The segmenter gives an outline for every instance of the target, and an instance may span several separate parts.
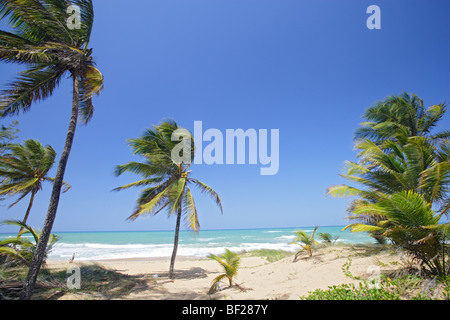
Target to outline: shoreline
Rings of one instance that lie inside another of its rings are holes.
[[[84,263],[88,264],[89,263],[100,263],[105,262],[109,263],[114,262],[144,262],[161,261],[165,261],[170,262],[171,257],[131,257],[129,258],[121,258],[99,259],[93,259],[79,260],[75,259],[73,263],[79,263],[83,264]],[[176,259],[178,261],[207,260],[207,257],[191,256],[177,256]],[[69,260],[57,259],[48,259],[46,262],[51,264],[70,263]]]

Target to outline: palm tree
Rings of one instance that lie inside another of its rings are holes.
[[[211,294],[217,291],[219,283],[224,279],[228,280],[229,287],[233,287],[233,278],[235,278],[237,274],[238,269],[240,265],[240,257],[238,253],[233,252],[228,249],[226,249],[225,253],[219,256],[212,254],[208,255],[208,258],[216,261],[224,268],[224,273],[219,275],[213,279],[212,284],[207,294]]]
[[[379,145],[366,139],[359,142],[356,147],[360,152],[358,156],[359,162],[347,162],[342,177],[350,181],[360,184],[362,188],[345,185],[339,185],[330,187],[327,192],[334,197],[357,197],[350,204],[348,210],[350,214],[349,219],[357,220],[369,225],[378,226],[382,218],[373,212],[368,213],[358,208],[379,202],[388,195],[404,191],[413,191],[422,195],[426,201],[439,207],[438,211],[441,216],[447,213],[450,207],[450,198],[448,193],[450,186],[450,143],[448,139],[442,139],[437,146],[428,138],[423,137],[410,137],[402,144],[387,140]],[[378,228],[374,228],[369,232],[378,242],[383,243],[384,239]],[[358,227],[352,227],[355,232]]]
[[[13,195],[20,194],[19,198],[8,207],[11,208],[23,199],[30,194],[29,204],[24,217],[21,223],[26,224],[28,218],[31,210],[36,193],[42,189],[42,185],[45,181],[53,183],[55,179],[47,176],[55,161],[56,153],[51,146],[44,147],[39,141],[30,139],[21,144],[13,144],[8,147],[9,152],[7,155],[0,157],[0,177],[4,179],[0,185],[0,195]],[[71,186],[64,182],[65,187],[63,191],[66,192]],[[19,236],[22,231],[24,227],[20,227]]]
[[[355,136],[355,140],[368,139],[378,144],[386,140],[395,140],[398,142],[404,141],[406,138],[414,136],[424,136],[436,141],[450,137],[450,131],[446,130],[438,133],[431,133],[432,129],[435,128],[446,112],[446,105],[443,103],[425,108],[422,100],[414,94],[410,95],[404,91],[400,96],[391,96],[367,109],[363,117],[368,121],[361,123],[361,127],[357,129]]]
[[[30,267],[25,285],[21,295],[21,299],[30,299],[41,265],[56,214],[66,166],[72,145],[78,118],[87,123],[93,115],[92,97],[103,89],[103,76],[95,66],[92,56],[92,49],[88,48],[94,17],[92,0],[0,0],[0,18],[7,18],[9,23],[13,28],[12,32],[0,31],[0,61],[25,65],[27,69],[21,72],[18,78],[5,90],[1,92],[0,111],[1,116],[13,115],[29,110],[32,103],[49,97],[68,72],[71,76],[73,83],[72,111],[64,148],[57,169],[49,206],[39,242]],[[73,19],[73,13],[72,8],[78,8],[80,14]]]
[[[307,235],[305,231],[301,230],[298,230],[293,233],[296,235],[295,239],[290,243],[293,244],[300,244],[303,249],[308,253],[309,257],[312,257],[312,250],[314,246],[317,242],[314,238],[315,232],[317,231],[318,227],[319,226],[316,226],[313,231],[310,235]],[[303,251],[298,251],[300,252],[297,252],[294,258],[294,262],[296,261],[298,257]]]
[[[130,172],[141,175],[144,179],[113,189],[117,191],[133,187],[144,187],[137,201],[137,207],[128,219],[134,220],[140,216],[147,214],[155,215],[166,208],[169,216],[176,214],[176,223],[174,244],[169,271],[169,278],[173,278],[175,260],[177,251],[181,218],[184,214],[187,229],[198,232],[200,226],[197,212],[190,186],[198,187],[200,191],[211,196],[222,212],[221,200],[218,194],[210,187],[204,183],[191,177],[190,165],[194,154],[194,142],[191,134],[185,129],[179,127],[175,121],[165,121],[152,129],[148,129],[141,138],[128,140],[130,145],[136,155],[142,156],[145,160],[144,162],[131,162],[116,167],[115,172],[117,177],[126,172]],[[189,150],[183,148],[183,155],[189,161],[179,161],[173,157],[173,150],[177,150],[181,143],[190,146]],[[182,142],[179,142],[182,135]]]

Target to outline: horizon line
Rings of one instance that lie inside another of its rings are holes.
[[[52,233],[84,233],[107,232],[172,232],[175,230],[168,229],[166,230],[94,230],[88,231],[84,230],[78,231],[52,231]],[[248,228],[236,228],[214,229],[203,229],[199,231],[199,233],[202,231],[222,231],[245,230],[252,230],[275,229],[282,229],[305,228],[315,228],[316,225],[312,226],[290,227],[270,227]],[[346,225],[324,225],[319,227],[340,227]],[[184,229],[179,231],[194,232],[193,230]],[[15,232],[0,232],[0,234],[9,234]]]

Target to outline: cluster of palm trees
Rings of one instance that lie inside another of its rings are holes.
[[[19,196],[12,205],[30,195],[29,204],[23,220],[14,222],[24,230],[31,233],[37,242],[31,256],[23,257],[29,264],[29,270],[20,299],[30,299],[42,263],[52,238],[51,231],[56,215],[61,192],[66,191],[69,186],[63,180],[78,121],[86,123],[92,118],[94,110],[92,99],[103,90],[103,76],[95,66],[89,44],[94,19],[93,0],[0,0],[0,20],[6,20],[11,27],[11,31],[0,30],[0,62],[25,65],[25,70],[0,93],[0,118],[28,111],[33,103],[50,97],[65,76],[69,75],[73,83],[71,116],[63,148],[54,178],[47,175],[56,158],[56,151],[35,140],[28,140],[21,144],[3,146],[0,162],[0,196]],[[391,97],[367,110],[365,116],[367,120],[357,132],[358,162],[348,162],[343,178],[361,184],[361,188],[344,185],[330,187],[328,193],[334,196],[356,196],[349,207],[350,219],[357,221],[348,226],[354,231],[367,231],[380,241],[388,239],[410,251],[436,274],[446,273],[445,256],[447,249],[448,224],[439,224],[440,218],[448,213],[450,206],[449,188],[450,182],[450,132],[431,133],[446,111],[444,103],[426,108],[416,95],[403,94],[397,97]],[[130,146],[142,162],[131,162],[116,167],[116,175],[131,172],[142,176],[141,180],[114,189],[121,190],[133,187],[144,187],[138,199],[136,208],[129,218],[133,220],[144,214],[154,215],[164,210],[176,217],[174,246],[168,277],[173,278],[181,219],[185,218],[186,226],[197,233],[200,225],[191,187],[195,187],[210,196],[222,210],[221,198],[211,187],[191,176],[190,164],[173,161],[172,152],[177,141],[171,138],[179,128],[175,121],[166,121],[144,133],[142,137],[130,140]],[[26,224],[34,199],[44,182],[52,183],[52,192],[42,231],[38,234]],[[76,29],[67,23],[72,14],[67,10],[72,5],[81,9]]]
[[[9,146],[9,153],[1,159],[1,168],[2,184],[0,188],[0,194],[9,195],[21,195],[13,205],[30,194],[30,202],[24,219],[19,224],[24,228],[36,194],[41,188],[44,181],[52,182],[53,188],[47,214],[31,260],[28,275],[21,295],[22,299],[30,299],[42,263],[52,237],[51,232],[57,209],[61,192],[66,184],[63,179],[78,120],[87,123],[91,119],[94,110],[92,100],[93,96],[100,93],[103,87],[103,76],[95,66],[89,44],[94,17],[92,0],[0,0],[0,19],[7,19],[12,28],[11,32],[0,30],[0,62],[24,64],[28,68],[0,94],[0,116],[16,115],[29,110],[33,103],[49,97],[65,75],[69,74],[73,82],[73,92],[71,116],[65,144],[60,158],[55,177],[51,178],[47,175],[55,160],[56,153],[50,146],[44,147],[36,140],[26,140],[23,145],[16,144]],[[198,232],[199,224],[197,212],[190,186],[195,186],[212,197],[222,210],[220,197],[212,188],[200,181],[190,177],[189,165],[175,163],[171,157],[173,146],[172,133],[179,128],[175,122],[168,121],[145,133],[142,138],[130,140],[130,144],[136,154],[146,159],[143,163],[133,162],[117,167],[116,174],[120,176],[124,172],[132,172],[142,175],[144,179],[115,189],[121,190],[134,186],[146,186],[138,200],[138,207],[129,219],[134,219],[143,214],[156,214],[164,209],[168,210],[169,215],[175,214],[177,218],[174,246],[168,277],[173,278],[181,217],[185,215],[187,227]],[[80,10],[78,28],[74,28],[67,23],[72,14],[67,9],[71,6],[77,6]]]
[[[29,110],[33,103],[50,97],[62,79],[68,75],[73,79],[73,93],[71,115],[69,126],[64,147],[60,157],[53,185],[50,202],[42,231],[36,246],[24,287],[20,297],[25,300],[31,298],[38,274],[45,255],[63,186],[64,175],[72,145],[77,124],[79,118],[86,123],[91,119],[94,109],[92,101],[93,96],[100,93],[103,87],[103,76],[95,66],[92,56],[92,49],[88,47],[94,20],[93,0],[0,0],[0,19],[6,20],[11,27],[11,31],[0,30],[0,62],[21,64],[26,67],[13,82],[9,84],[8,88],[0,93],[0,116],[16,115]],[[72,14],[67,8],[76,5],[79,9],[77,28],[73,28],[68,22]]]
[[[449,246],[446,242],[449,224],[439,224],[441,217],[448,214],[450,207],[449,187],[450,189],[450,131],[432,132],[446,112],[445,104],[434,105],[428,108],[424,107],[423,101],[416,96],[403,93],[402,95],[390,97],[368,109],[363,116],[367,119],[356,132],[355,146],[358,151],[357,162],[350,161],[346,162],[342,177],[360,186],[344,185],[331,186],[327,193],[335,197],[354,197],[348,208],[349,217],[353,222],[346,227],[355,232],[360,231],[369,232],[380,244],[388,240],[405,249],[427,267],[434,274],[445,275],[448,269],[445,265],[448,254]]]

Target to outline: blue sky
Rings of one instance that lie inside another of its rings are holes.
[[[365,109],[377,101],[404,91],[417,94],[427,106],[450,100],[450,28],[448,24],[449,1],[381,1],[345,0],[338,1],[212,0],[137,0],[133,1],[97,0],[95,4],[95,23],[90,44],[99,68],[105,77],[105,89],[94,102],[96,110],[93,120],[87,125],[78,127],[65,178],[73,188],[62,196],[53,231],[134,230],[172,230],[176,221],[162,212],[156,217],[125,221],[134,208],[138,189],[111,193],[112,188],[137,180],[136,176],[125,174],[118,178],[113,175],[114,166],[134,159],[125,140],[140,136],[143,130],[170,117],[191,131],[196,120],[202,120],[204,128],[229,129],[280,129],[280,167],[277,176],[263,176],[259,174],[260,165],[193,165],[193,175],[211,186],[221,195],[224,211],[223,216],[209,198],[199,193],[195,194],[202,229],[212,229],[343,225],[348,199],[327,198],[325,194],[326,187],[344,182],[338,175],[345,160],[354,160],[353,134]],[[60,155],[64,142],[71,108],[71,81],[67,78],[51,98],[33,106],[29,112],[1,122],[19,119],[20,140],[34,138],[51,145]],[[36,198],[29,221],[30,225],[41,228],[47,209],[52,186],[46,185]],[[366,26],[367,6],[377,4],[381,10],[381,30],[369,30]],[[27,206],[25,202],[7,210],[8,201],[0,204],[1,219],[21,219]],[[0,64],[0,86],[4,87],[20,69],[16,66]],[[441,123],[441,130],[450,128],[450,114]],[[2,225],[0,233],[14,230]]]

